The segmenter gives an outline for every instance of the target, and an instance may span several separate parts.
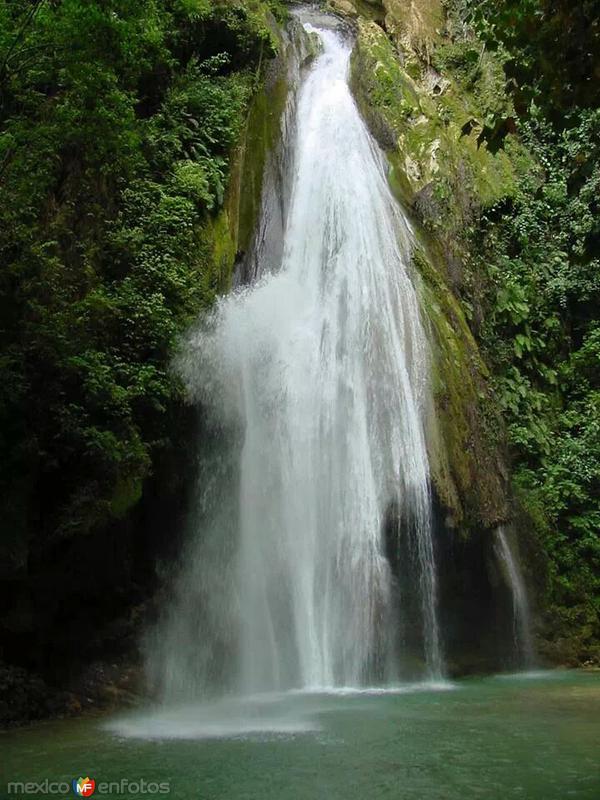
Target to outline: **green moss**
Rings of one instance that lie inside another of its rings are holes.
[[[516,192],[518,171],[524,166],[502,150],[493,154],[479,138],[488,115],[507,108],[497,64],[490,56],[483,57],[470,45],[437,44],[431,61],[440,68],[455,67],[455,71],[439,75],[414,52],[403,50],[403,66],[394,45],[379,25],[361,20],[356,48],[352,60],[352,85],[363,114],[382,145],[396,154],[395,167],[404,171],[411,202],[426,185],[435,184],[436,207],[423,215],[425,223],[434,228],[443,227],[450,235],[465,228],[465,215],[471,208],[489,206]],[[467,69],[477,72],[477,94],[465,89]]]
[[[279,44],[279,57],[270,69],[268,79],[255,95],[251,104],[244,133],[234,161],[226,205],[230,222],[230,230],[238,252],[245,252],[250,244],[260,210],[265,168],[269,154],[275,150],[280,140],[281,132],[281,120],[288,99],[290,88],[287,76],[287,60],[290,56],[282,39]],[[299,45],[301,50],[300,61],[305,63],[315,57],[321,50],[320,38],[315,34],[306,34],[302,28],[296,28],[296,37],[303,37]]]
[[[269,70],[268,78],[257,90],[251,102],[241,139],[232,159],[228,189],[224,209],[208,227],[208,239],[214,260],[213,282],[221,292],[230,289],[232,270],[237,254],[245,252],[250,244],[260,210],[265,168],[268,156],[277,148],[281,133],[281,120],[289,94],[289,86],[286,75],[286,50],[281,39],[278,44],[279,56]],[[305,43],[308,59],[317,53],[317,48],[313,37],[307,35]]]
[[[504,479],[496,463],[499,448],[498,433],[501,429],[486,382],[487,372],[459,302],[448,287],[443,259],[433,242],[423,240],[413,252],[413,265],[420,278],[421,300],[428,324],[433,353],[433,369],[432,373],[435,413],[429,425],[428,445],[433,479],[439,498],[450,514],[450,522],[464,531],[476,525],[493,526],[506,515]]]
[[[422,303],[428,319],[435,357],[434,371],[435,419],[431,421],[430,454],[436,490],[457,524],[469,527],[479,523],[491,526],[506,516],[506,475],[501,413],[488,384],[487,370],[470,329],[463,305],[454,292],[459,286],[475,305],[483,292],[477,265],[468,256],[468,235],[481,210],[518,195],[521,176],[536,169],[530,156],[515,136],[509,134],[502,149],[492,153],[481,137],[489,115],[512,113],[505,94],[499,61],[471,42],[449,43],[439,34],[440,18],[424,0],[412,0],[409,4],[387,1],[386,31],[373,22],[359,19],[357,43],[351,62],[351,83],[357,102],[374,135],[387,152],[390,164],[390,186],[402,204],[415,212],[420,243],[414,258],[415,269],[422,277]],[[452,279],[448,273],[449,265],[453,265]]]
[[[444,12],[441,0],[383,0],[386,13],[385,20],[386,28],[397,45],[403,48],[420,54],[426,58],[439,39],[444,22]]]
[[[260,90],[254,98],[248,118],[244,140],[240,154],[239,180],[240,184],[237,235],[238,249],[244,251],[248,247],[259,211],[260,207],[265,165],[267,156],[277,144],[280,133],[280,121],[288,95],[288,84],[284,75],[280,75],[271,85]]]
[[[353,0],[353,4],[360,15],[368,19],[379,22],[383,21],[385,16],[385,12],[382,0]]]
[[[227,210],[223,210],[214,219],[210,218],[202,232],[202,236],[208,247],[210,269],[205,272],[203,278],[206,282],[207,293],[214,296],[218,293],[224,293],[230,288],[233,269],[236,256],[236,243],[234,239]]]
[[[394,49],[384,32],[377,24],[360,20],[357,42],[351,61],[351,83],[362,110],[374,130],[375,134],[385,147],[392,148],[396,143],[397,138],[420,114],[418,93],[413,81],[401,67]]]
[[[385,12],[383,0],[327,0],[326,8],[334,13],[356,18],[359,14],[362,18],[382,23],[385,18]]]
[[[110,515],[118,519],[123,518],[130,509],[135,506],[142,496],[143,484],[143,480],[138,478],[126,479],[124,478],[119,481],[115,489],[110,505]]]
[[[448,509],[450,522],[465,531],[476,525],[492,526],[506,516],[505,474],[502,465],[501,421],[487,383],[487,371],[468,324],[463,307],[451,289],[447,266],[449,253],[460,251],[459,233],[468,225],[474,207],[491,204],[515,191],[515,175],[512,161],[505,152],[495,155],[477,144],[477,131],[464,135],[464,124],[475,117],[473,101],[454,81],[436,75],[413,53],[403,52],[404,66],[400,62],[395,45],[378,25],[361,20],[351,67],[351,84],[364,117],[389,155],[391,188],[404,206],[415,208],[425,226],[418,229],[419,246],[415,249],[413,263],[420,280],[421,301],[429,327],[434,356],[433,379],[435,410],[429,425],[429,448],[433,479],[442,504]],[[437,83],[442,89],[438,96],[431,90]],[[412,75],[405,69],[412,64]]]

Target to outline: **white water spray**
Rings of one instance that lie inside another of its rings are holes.
[[[191,541],[170,609],[151,646],[150,671],[168,699],[204,693],[211,683],[241,693],[297,688],[360,686],[393,682],[400,674],[403,652],[399,628],[404,613],[403,592],[385,554],[384,529],[394,508],[417,587],[425,678],[436,679],[444,672],[439,633],[425,421],[430,403],[428,346],[409,272],[412,229],[388,188],[384,159],[361,118],[346,82],[351,46],[338,31],[318,30],[324,46],[299,90],[292,182],[281,269],[261,277],[254,286],[221,300],[211,325],[192,338],[181,364],[190,389],[218,425],[240,429],[239,486],[228,473],[208,476],[202,497],[218,490],[228,505],[224,477],[236,487],[237,517],[230,530],[216,518],[201,522]]]
[[[535,660],[533,643],[531,633],[531,623],[527,591],[524,579],[508,539],[507,533],[502,525],[496,529],[497,551],[501,561],[505,568],[506,574],[512,597],[513,611],[513,633],[515,649],[523,667],[530,668],[534,665]]]

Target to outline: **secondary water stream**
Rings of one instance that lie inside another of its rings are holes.
[[[531,629],[531,619],[526,585],[517,559],[510,544],[507,532],[501,525],[496,531],[497,549],[500,562],[504,567],[508,584],[512,595],[513,615],[513,637],[518,663],[522,668],[531,669],[535,661],[535,655]]]

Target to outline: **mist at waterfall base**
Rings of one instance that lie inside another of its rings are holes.
[[[149,715],[117,721],[113,727],[124,735],[153,737],[228,736],[253,732],[299,732],[315,728],[314,720],[285,699],[290,692],[317,693],[437,691],[446,689],[440,632],[425,429],[431,410],[429,349],[409,271],[412,236],[411,227],[389,189],[384,158],[360,117],[347,83],[351,44],[339,30],[319,28],[323,49],[303,80],[298,95],[289,169],[291,190],[285,221],[281,263],[267,266],[252,285],[225,297],[188,342],[177,365],[205,417],[195,514],[178,575],[162,618],[148,638],[148,675],[162,705]]]

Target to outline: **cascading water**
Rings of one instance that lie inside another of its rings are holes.
[[[501,526],[496,529],[497,551],[501,562],[504,566],[512,598],[513,612],[513,633],[515,648],[521,666],[529,668],[534,665],[535,657],[531,631],[531,622],[526,585],[517,561],[510,546],[506,530]]]
[[[387,684],[401,677],[403,646],[400,634],[404,588],[393,574],[385,551],[384,532],[392,508],[415,575],[425,677],[441,677],[443,664],[436,608],[437,603],[425,421],[430,403],[428,345],[420,317],[417,296],[407,271],[411,248],[411,228],[388,188],[384,159],[360,116],[347,83],[351,45],[338,30],[318,29],[324,48],[305,78],[298,95],[291,192],[280,268],[260,277],[253,286],[222,299],[210,323],[192,338],[181,361],[183,375],[217,430],[240,430],[240,445],[233,458],[239,470],[221,467],[202,483],[200,523],[188,547],[169,611],[151,641],[150,673],[168,699],[206,693],[212,686],[243,693],[283,689]],[[223,522],[223,504],[237,507],[235,519]],[[226,495],[235,486],[236,502]]]

